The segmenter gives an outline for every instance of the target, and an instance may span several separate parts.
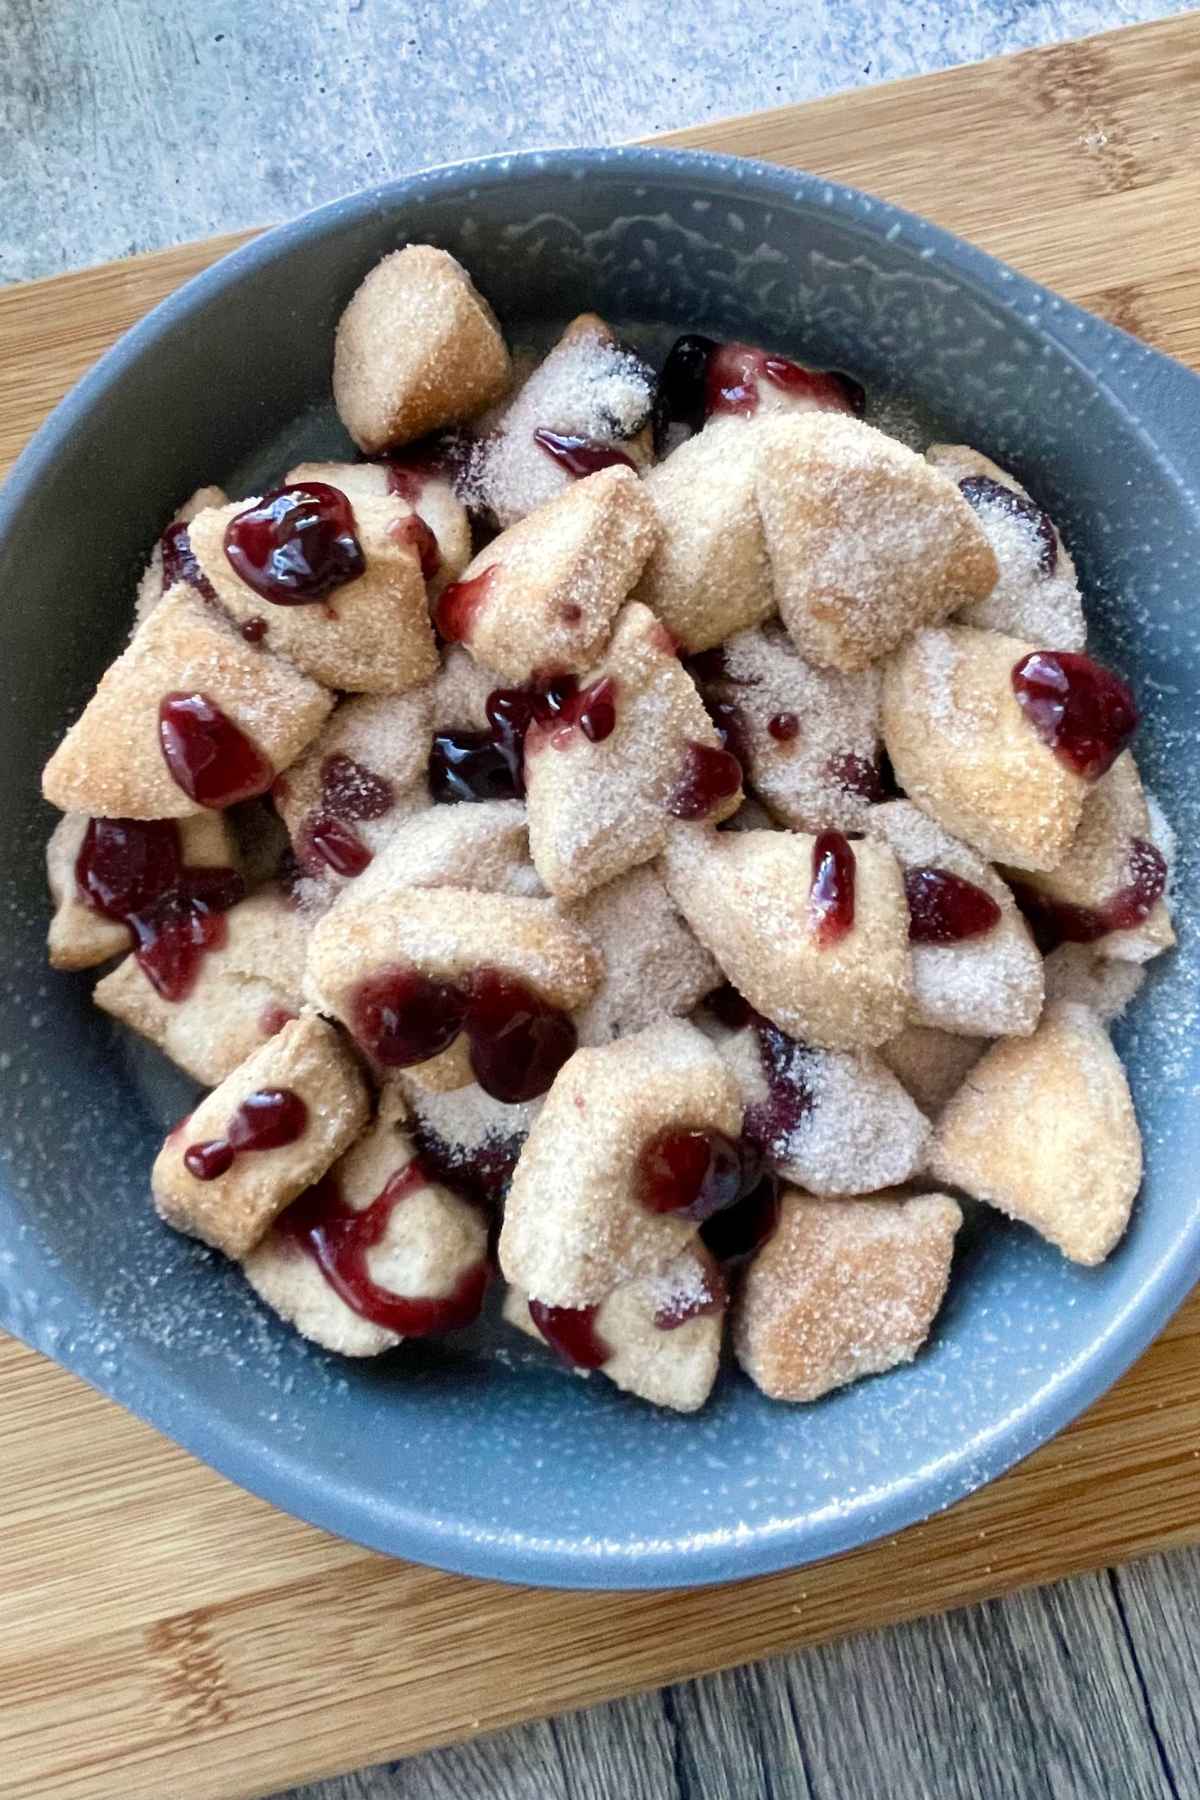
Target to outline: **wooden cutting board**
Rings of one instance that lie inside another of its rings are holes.
[[[236,1800],[500,1726],[1200,1538],[1200,1298],[1194,1298],[1135,1369],[1074,1428],[985,1492],[900,1537],[818,1567],[726,1589],[669,1595],[587,1596],[507,1589],[386,1561],[291,1520],[236,1489],[66,1374],[10,1340],[0,1341],[0,1795],[6,1800]],[[861,185],[934,219],[1200,368],[1200,15],[894,85],[673,134],[667,141],[760,156]],[[238,240],[227,237],[0,293],[0,467],[101,350],[157,300]]]

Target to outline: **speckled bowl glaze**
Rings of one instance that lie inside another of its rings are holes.
[[[1200,559],[1200,383],[1185,371],[924,222],[864,196],[790,171],[712,156],[636,149],[523,155],[439,169],[351,197],[258,239],[173,295],[101,361],[34,438],[0,499],[3,974],[0,1008],[0,1321],[253,1491],[333,1531],[394,1554],[490,1578],[587,1587],[675,1586],[744,1577],[844,1551],[948,1505],[1048,1439],[1120,1374],[1159,1329],[1200,1272],[1195,947],[1188,916],[1198,842],[1193,766],[1200,677],[1194,586]],[[585,307],[632,325],[749,337],[914,397],[933,430],[971,442],[1014,468],[1055,513],[1080,564],[1098,649],[1129,673],[1147,709],[1139,757],[1181,836],[1182,949],[1159,963],[1116,1040],[1130,1068],[1147,1147],[1147,1178],[1127,1239],[1105,1268],[1088,1272],[992,1214],[971,1219],[933,1342],[914,1364],[802,1409],[771,1405],[729,1370],[702,1416],[681,1420],[626,1398],[602,1380],[579,1381],[490,1318],[464,1340],[355,1366],[313,1350],[263,1312],[233,1267],[158,1225],[147,1200],[147,1173],[161,1133],[188,1105],[188,1085],[91,1009],[88,977],[53,976],[44,963],[43,845],[52,820],[37,796],[41,762],[128,631],[134,580],[164,518],[202,480],[245,492],[298,457],[346,448],[328,401],[331,331],[339,311],[373,260],[409,238],[443,244],[468,265],[514,335],[537,335]]]

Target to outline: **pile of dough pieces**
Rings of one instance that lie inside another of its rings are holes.
[[[932,445],[923,456],[863,421],[836,385],[759,382],[748,402],[654,443],[654,376],[596,316],[584,316],[536,367],[515,367],[490,308],[451,256],[410,245],[371,270],[339,320],[332,382],[340,416],[365,460],[299,465],[284,481],[329,483],[349,498],[364,568],[325,605],[273,606],[241,578],[223,549],[230,520],[258,502],[201,488],[177,514],[190,550],[166,586],[161,544],[139,584],[134,635],[46,767],[45,796],[64,813],[49,845],[52,964],[78,970],[134,949],[129,927],[94,910],[75,873],[90,819],[175,820],[183,865],[239,869],[246,887],[183,999],[166,999],[133,953],[102,976],[94,999],[212,1091],[164,1143],[151,1182],[161,1217],[237,1260],[260,1297],[322,1346],[355,1357],[390,1350],[404,1334],[360,1313],[287,1220],[331,1174],[350,1213],[364,1211],[407,1169],[406,1194],[365,1256],[376,1289],[434,1302],[498,1259],[510,1324],[537,1337],[533,1316],[583,1317],[605,1353],[601,1371],[630,1392],[681,1411],[700,1407],[714,1384],[727,1312],[736,1361],[767,1396],[805,1401],[914,1357],[943,1301],[964,1194],[999,1209],[1085,1265],[1101,1261],[1122,1236],[1141,1177],[1141,1137],[1108,1026],[1173,933],[1163,899],[1137,925],[1041,954],[1009,884],[1079,907],[1102,908],[1121,887],[1135,840],[1171,846],[1128,750],[1092,782],[1059,757],[1018,706],[1009,674],[1031,650],[1082,651],[1086,626],[1070,554],[1042,513],[994,497],[1025,494],[1013,477],[965,446]],[[508,1104],[479,1087],[462,1037],[420,1065],[380,1069],[354,1040],[354,994],[397,961],[437,983],[498,969],[571,1018],[578,1043],[543,1096]],[[741,1269],[722,1271],[699,1224],[641,1203],[640,1150],[671,1130],[738,1136],[775,1079],[804,1097],[762,1142],[778,1190],[776,1229]],[[489,730],[488,695],[544,680],[548,671],[614,696],[615,720],[602,739],[567,725],[524,761],[525,797],[434,805],[426,773],[435,736]],[[177,693],[203,693],[253,741],[275,777],[268,794],[224,812],[199,805],[175,780],[160,747],[159,702]],[[246,1098],[275,1089],[300,1095],[308,1121],[297,1141],[240,1156],[216,1179],[196,1179],[186,1149],[219,1136]],[[994,927],[957,943],[911,943],[905,872],[950,870],[995,900]],[[385,803],[358,809],[359,874],[320,864],[303,839],[332,757],[373,779]],[[855,873],[853,926],[829,944],[811,897],[819,833],[843,833]],[[680,809],[680,774],[695,747],[719,751],[721,703],[736,709],[743,787]],[[538,430],[616,454],[583,475],[544,451]],[[497,1165],[508,1188],[501,1231],[479,1203],[479,1170]],[[460,462],[400,451],[439,432]],[[879,787],[885,749],[902,798]],[[734,989],[745,1016],[705,998]],[[290,837],[291,880],[276,875]]]

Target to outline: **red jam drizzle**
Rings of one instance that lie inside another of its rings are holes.
[[[959,480],[959,489],[973,508],[993,506],[1020,520],[1031,528],[1038,545],[1038,571],[1045,576],[1053,575],[1057,564],[1058,544],[1055,529],[1048,515],[1029,498],[987,476],[975,475]]]
[[[683,770],[675,788],[668,799],[667,806],[672,815],[683,820],[695,820],[705,818],[724,801],[737,793],[741,785],[742,767],[737,757],[725,748],[717,748],[693,742],[687,746]]]
[[[636,471],[636,466],[632,459],[620,449],[596,439],[559,433],[540,426],[533,431],[534,440],[547,456],[574,478],[582,478],[611,466],[624,466]]]
[[[391,535],[398,543],[410,545],[416,551],[423,579],[427,582],[435,579],[441,567],[441,551],[435,534],[420,514],[415,511],[392,526]]]
[[[268,628],[268,622],[260,616],[252,616],[243,622],[240,627],[240,633],[245,640],[253,644],[259,644],[266,635]]]
[[[182,582],[192,586],[207,600],[215,603],[217,596],[211,583],[202,571],[191,544],[188,526],[184,521],[175,521],[165,529],[160,539],[163,593],[176,584]]]
[[[495,578],[496,565],[492,564],[473,577],[451,583],[444,589],[437,602],[434,614],[435,625],[443,640],[450,643],[468,641],[480,609],[484,603]]]
[[[1145,840],[1135,839],[1131,843],[1126,865],[1126,879],[1121,888],[1102,907],[1090,908],[1056,899],[1028,883],[1012,880],[1014,895],[1033,928],[1039,947],[1045,952],[1064,942],[1093,943],[1112,931],[1133,929],[1142,924],[1161,898],[1166,885],[1167,865],[1157,846]]]
[[[335,589],[362,576],[366,566],[350,502],[342,491],[321,481],[283,487],[265,496],[258,504],[235,516],[226,528],[224,543],[226,558],[241,580],[276,606],[305,605],[324,600]]]
[[[651,1213],[672,1215],[699,1223],[736,1202],[744,1186],[744,1168],[738,1144],[719,1132],[702,1129],[669,1129],[658,1133],[641,1148],[638,1169],[638,1199]]]
[[[598,1369],[611,1359],[613,1351],[597,1332],[595,1322],[599,1307],[571,1308],[549,1306],[537,1300],[530,1300],[528,1304],[531,1318],[544,1339],[570,1365],[584,1369]]]
[[[576,1031],[570,1016],[549,1005],[519,980],[495,969],[480,968],[464,983],[439,982],[410,969],[398,968],[377,974],[360,984],[351,1000],[351,1030],[357,1041],[377,1062],[386,1067],[404,1067],[424,1061],[446,1050],[465,1030],[473,1074],[486,1093],[508,1104],[516,1104],[544,1093],[576,1046]]]
[[[790,742],[798,736],[800,729],[800,720],[794,712],[785,711],[774,715],[768,720],[767,729],[771,737],[780,743]]]
[[[1012,670],[1012,684],[1016,698],[1039,736],[1061,759],[1087,780],[1096,780],[1110,768],[1136,729],[1139,714],[1131,691],[1121,679],[1080,652],[1038,650],[1021,659]]]
[[[74,867],[79,896],[89,908],[130,929],[138,964],[161,996],[170,1001],[182,1000],[193,986],[205,952],[225,942],[226,928],[222,914],[244,897],[244,881],[236,871],[228,867],[188,867],[183,864],[179,827],[171,820],[90,819]]]
[[[815,841],[812,856],[812,880],[809,899],[809,911],[811,934],[818,948],[827,949],[834,946],[852,930],[855,916],[855,857],[851,844],[842,833],[830,830],[819,834]]]
[[[706,373],[706,415],[751,415],[756,412],[760,402],[760,384],[763,380],[783,391],[811,399],[820,409],[862,415],[864,400],[862,388],[841,373],[809,371],[790,360],[735,341],[722,345],[709,356]]]
[[[1000,923],[1002,912],[996,900],[980,886],[948,870],[935,867],[908,868],[904,876],[909,915],[909,938],[912,943],[942,946],[985,935]]]
[[[350,821],[371,821],[383,817],[392,807],[395,793],[389,781],[340,751],[325,757],[321,769],[322,794],[320,806],[305,821],[300,831],[301,856],[306,867],[318,870],[322,862],[343,877],[353,878],[362,873],[372,860],[372,853],[353,829]]]
[[[159,707],[159,734],[161,751],[172,779],[197,805],[220,810],[268,790],[274,775],[274,768],[249,737],[204,694],[179,692],[166,695]]]
[[[263,1089],[250,1094],[237,1108],[221,1136],[191,1145],[185,1150],[183,1160],[188,1171],[198,1180],[209,1181],[225,1174],[240,1153],[266,1151],[284,1147],[298,1140],[306,1129],[308,1110],[303,1098],[290,1089]]]
[[[898,793],[889,765],[882,756],[879,761],[871,761],[861,755],[851,752],[830,759],[826,767],[826,774],[840,787],[872,804],[879,804]]]
[[[434,1297],[405,1297],[380,1286],[369,1273],[368,1252],[382,1241],[396,1207],[431,1179],[417,1157],[389,1179],[380,1194],[359,1212],[347,1205],[335,1177],[330,1173],[297,1199],[280,1217],[277,1228],[316,1262],[329,1286],[352,1311],[369,1322],[406,1338],[439,1335],[471,1325],[478,1316],[489,1279],[489,1267],[483,1261],[466,1269],[448,1294]]]

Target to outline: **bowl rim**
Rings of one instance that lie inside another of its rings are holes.
[[[86,1341],[66,1351],[41,1339],[37,1319],[24,1316],[13,1275],[0,1266],[0,1324],[93,1385],[248,1491],[321,1528],[380,1552],[461,1574],[528,1585],[607,1590],[690,1587],[738,1580],[797,1567],[863,1546],[938,1512],[991,1481],[1056,1435],[1117,1380],[1155,1337],[1200,1276],[1200,1210],[1190,1212],[1132,1294],[1090,1342],[991,1428],[884,1490],[856,1495],[817,1518],[782,1519],[701,1540],[613,1548],[589,1540],[572,1549],[527,1542],[515,1531],[487,1532],[423,1512],[406,1513],[399,1495],[388,1508],[325,1479],[315,1490],[298,1457],[295,1466],[221,1416],[174,1392],[168,1370],[140,1343],[129,1341],[115,1376]],[[1074,363],[1124,416],[1171,482],[1191,493],[1180,465],[1189,444],[1200,450],[1200,428],[1177,416],[1163,424],[1163,399],[1177,415],[1183,402],[1200,422],[1200,379],[1178,364],[932,223],[860,190],[785,166],[698,149],[623,144],[606,148],[527,150],[435,165],[333,200],[237,246],[168,295],[109,348],[54,409],[23,448],[0,492],[0,544],[74,427],[160,339],[213,298],[347,217],[386,210],[400,221],[425,191],[482,189],[538,176],[581,179],[591,172],[621,170],[629,179],[682,185],[700,179],[735,205],[740,195],[827,207],[873,240],[897,237],[993,307],[1006,307]],[[25,1239],[22,1264],[35,1260],[42,1294],[91,1310],[46,1246]],[[1114,345],[1138,366],[1136,409],[1115,372]],[[20,1205],[0,1187],[0,1208]]]

